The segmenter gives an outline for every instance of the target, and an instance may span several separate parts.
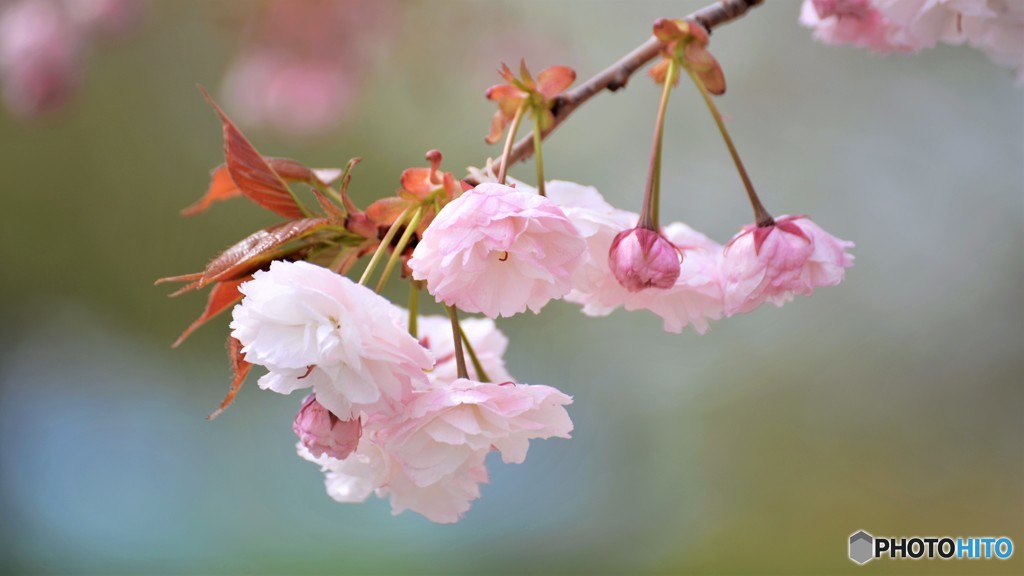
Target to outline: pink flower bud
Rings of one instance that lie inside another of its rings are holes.
[[[293,430],[299,437],[302,444],[315,456],[326,455],[339,460],[347,458],[357,447],[362,433],[361,419],[357,418],[350,420],[341,420],[318,402],[314,394],[310,394],[304,401],[293,423]]]
[[[638,227],[633,229],[622,231],[613,239],[608,256],[609,267],[620,284],[631,292],[638,292],[648,288],[668,289],[673,286],[680,275],[681,265],[681,256],[679,250],[670,242],[654,230]]]

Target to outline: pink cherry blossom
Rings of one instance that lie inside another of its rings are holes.
[[[1024,2],[997,0],[804,0],[800,17],[801,24],[814,29],[814,38],[829,44],[848,44],[880,52],[907,51],[915,52],[935,46],[939,43],[970,45],[983,51],[996,63],[1014,69],[1019,84],[1024,82]]]
[[[639,227],[621,231],[615,236],[609,249],[608,258],[609,267],[619,283],[631,292],[638,292],[647,289],[664,289],[672,287],[680,275],[680,264],[681,254],[672,244],[656,231]]]
[[[480,485],[488,482],[489,478],[485,462],[487,452],[480,451],[473,454],[455,470],[430,484],[422,486],[415,481],[398,467],[390,477],[387,486],[379,491],[382,496],[389,496],[393,514],[397,515],[405,510],[411,510],[436,523],[455,523],[470,509],[471,503],[481,496]]]
[[[320,403],[339,417],[347,420],[358,416],[358,410],[382,401],[394,408],[406,399],[414,387],[427,385],[425,372],[433,366],[433,360],[428,351],[407,333],[398,308],[372,291],[324,268],[305,262],[272,262],[270,270],[258,272],[238,289],[246,296],[233,310],[232,334],[241,344],[246,361],[267,367],[270,373],[260,379],[259,385],[285,394],[298,389],[312,387]]]
[[[486,318],[462,318],[461,326],[474,350],[483,370],[491,381],[500,383],[514,380],[508,372],[503,357],[508,345],[508,338],[496,326],[493,320]],[[447,385],[457,379],[457,364],[455,358],[454,340],[449,317],[427,315],[418,317],[419,342],[432,353],[436,360],[435,366],[428,374],[432,385]],[[471,361],[467,357],[467,369],[471,379],[480,380]]]
[[[607,203],[595,189],[570,182],[553,181],[548,183],[548,195],[563,208],[586,240],[588,256],[574,277],[574,288],[564,299],[582,305],[584,314],[603,317],[621,306],[630,311],[647,310],[661,317],[665,331],[678,333],[689,324],[701,334],[707,330],[709,320],[721,318],[722,294],[717,259],[723,247],[683,223],[673,223],[663,229],[662,234],[683,255],[679,276],[671,287],[663,290],[649,290],[633,293],[622,286],[612,273],[606,256],[616,235],[625,227],[634,225],[638,217],[635,213],[616,209]]]
[[[826,44],[849,45],[882,53],[910,50],[911,46],[897,42],[892,37],[897,29],[886,17],[874,7],[871,0],[804,0],[801,10],[800,21],[804,26],[814,29],[814,38]]]
[[[454,523],[470,508],[471,502],[480,496],[480,485],[489,481],[485,465],[486,451],[475,452],[460,466],[453,471],[438,478],[435,482],[425,485],[418,485],[404,472],[400,462],[373,440],[364,440],[356,451],[343,461],[325,456],[315,457],[301,443],[296,446],[300,456],[319,465],[324,474],[327,494],[334,500],[344,503],[361,503],[371,495],[390,499],[393,515],[410,509],[436,523]]]
[[[530,439],[557,437],[568,438],[573,426],[564,406],[573,402],[570,397],[549,386],[506,383],[482,383],[460,378],[447,386],[416,392],[413,400],[408,406],[401,422],[386,431],[386,446],[401,464],[409,477],[419,486],[427,486],[458,470],[477,454],[489,451],[492,447],[500,451],[505,463],[522,463],[526,456]]]
[[[360,418],[348,420],[341,419],[317,402],[315,394],[311,394],[303,402],[293,424],[293,430],[299,437],[302,444],[315,456],[327,455],[336,459],[344,459],[357,448],[362,431],[362,427]]]
[[[550,300],[564,296],[572,287],[572,277],[585,251],[585,243],[576,229],[558,206],[547,198],[527,193],[500,184],[484,183],[465,193],[445,206],[427,229],[408,263],[415,279],[426,281],[428,291],[439,301],[469,312],[480,312],[489,317],[511,316],[529,309],[536,313]]]
[[[852,266],[854,257],[845,251],[853,247],[853,243],[833,237],[804,216],[785,216],[776,219],[774,225],[765,227],[747,226],[731,241],[724,251],[721,264],[725,311],[727,315],[749,312],[767,301],[779,306],[793,299],[794,294],[810,295],[815,287],[836,285],[843,280],[846,268]]]

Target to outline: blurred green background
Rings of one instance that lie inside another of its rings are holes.
[[[189,220],[177,212],[202,194],[211,168],[222,161],[219,124],[194,84],[216,88],[239,41],[218,3],[157,1],[136,37],[90,55],[84,90],[67,110],[36,123],[0,117],[3,208],[0,212],[0,568],[11,573],[665,574],[1024,573],[1021,549],[1008,561],[876,561],[860,568],[847,560],[846,537],[860,528],[877,535],[1009,536],[1024,547],[1024,98],[1008,73],[969,48],[941,47],[916,56],[884,56],[818,45],[797,22],[798,2],[772,2],[713,34],[711,47],[724,67],[730,90],[719,102],[765,203],[773,213],[807,213],[834,235],[856,241],[856,262],[844,285],[715,324],[705,336],[663,334],[659,319],[641,312],[593,320],[564,302],[498,323],[512,339],[506,362],[522,381],[555,385],[573,395],[574,439],[535,442],[525,465],[491,464],[492,481],[460,524],[440,527],[410,512],[393,518],[383,500],[344,506],[327,498],[317,468],[296,458],[290,425],[299,400],[259,391],[251,381],[221,419],[203,420],[228,389],[222,317],[174,351],[168,345],[202,308],[205,294],[169,300],[154,278],[199,270],[216,251],[276,218],[242,200]],[[247,129],[259,151],[328,167],[363,155],[352,189],[361,204],[396,190],[401,169],[422,164],[425,150],[439,147],[454,172],[500,153],[482,142],[494,107],[482,97],[499,64],[525,57],[534,70],[567,63],[586,79],[647,38],[656,17],[685,15],[706,2],[476,2],[401,2],[387,50],[377,58],[347,122],[327,136],[303,140]],[[658,90],[640,75],[624,91],[595,98],[544,146],[548,176],[596,185],[618,207],[639,209]],[[751,218],[738,178],[697,93],[684,83],[669,104],[662,218],[686,221],[722,243]],[[532,183],[533,166],[522,165],[512,174]],[[256,2],[239,2],[231,11],[258,10]]]

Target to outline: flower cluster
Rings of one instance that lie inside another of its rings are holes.
[[[833,286],[843,281],[845,269],[853,265],[853,256],[846,251],[854,244],[834,237],[803,216],[782,216],[769,226],[746,226],[725,247],[683,223],[672,223],[661,230],[661,237],[670,247],[678,272],[671,285],[637,290],[632,282],[621,282],[622,268],[630,268],[632,274],[657,275],[663,266],[661,262],[642,257],[624,262],[622,258],[608,258],[614,253],[615,241],[637,221],[638,214],[615,208],[606,202],[595,188],[574,183],[554,180],[547,183],[548,197],[562,209],[586,243],[585,254],[575,261],[576,267],[564,300],[582,305],[583,313],[592,316],[604,316],[621,307],[627,310],[647,310],[661,317],[666,331],[678,333],[689,324],[700,334],[706,331],[711,320],[751,311],[767,301],[779,307],[797,294],[810,295],[815,287]],[[516,191],[533,192],[528,185],[517,183]]]
[[[340,502],[364,501],[369,495],[390,496],[395,514],[409,508],[436,522],[455,522],[479,495],[479,484],[488,480],[484,459],[495,448],[507,463],[522,463],[532,438],[568,437],[573,427],[565,408],[572,398],[551,387],[515,383],[507,373],[502,358],[507,341],[489,319],[464,322],[467,341],[478,351],[481,371],[472,378],[459,377],[455,365],[453,331],[441,329],[445,319],[427,316],[418,319],[424,326],[422,339],[413,338],[403,324],[409,314],[366,288],[330,270],[308,262],[274,262],[239,288],[246,297],[233,310],[232,336],[240,342],[245,361],[267,367],[268,373],[259,379],[260,387],[285,394],[310,387],[314,391],[304,400],[293,425],[300,455],[322,465],[329,495]]]
[[[803,216],[772,217],[760,201],[713,100],[727,86],[719,63],[708,51],[708,33],[695,23],[661,19],[653,26],[664,60],[652,75],[662,90],[641,214],[612,207],[595,188],[543,177],[541,141],[559,122],[556,109],[580,96],[566,90],[576,75],[566,67],[549,67],[534,80],[523,63],[519,79],[503,68],[506,82],[486,93],[498,106],[490,141],[507,132],[496,176],[492,164],[461,181],[440,169],[442,154],[434,149],[425,154],[430,166],[404,170],[399,191],[360,210],[347,194],[356,158],[343,170],[309,168],[293,160],[261,156],[213,100],[224,130],[226,163],[215,171],[209,191],[187,214],[203,212],[211,203],[242,196],[289,220],[246,237],[209,263],[204,271],[163,280],[187,282],[180,292],[212,285],[206,309],[181,338],[220,312],[233,307],[229,348],[234,374],[232,387],[216,415],[230,403],[254,364],[266,368],[257,385],[282,394],[308,390],[293,423],[299,455],[321,467],[329,496],[340,502],[361,502],[372,494],[389,499],[394,513],[410,509],[436,522],[457,522],[488,480],[486,457],[495,450],[506,463],[523,463],[531,440],[568,436],[574,427],[566,409],[572,398],[553,387],[517,383],[502,360],[508,341],[493,320],[530,311],[537,314],[553,299],[579,304],[587,315],[604,316],[619,308],[649,311],[661,317],[666,331],[680,333],[687,325],[704,334],[712,320],[752,311],[765,302],[779,305],[819,287],[837,285],[853,262],[852,243],[835,238]],[[684,73],[694,82],[718,126],[739,173],[756,219],[724,246],[682,223],[659,224],[662,138],[669,95]],[[532,140],[538,187],[506,179],[517,126],[527,112],[534,117]],[[409,310],[402,309],[380,295],[397,268],[410,287]],[[447,310],[448,318],[420,314],[418,302],[423,289]],[[291,185],[308,185],[317,206],[306,205]],[[357,282],[346,276],[365,255],[370,257]],[[484,318],[459,319],[460,312],[483,314]]]
[[[983,51],[995,63],[1012,68],[1019,83],[1024,83],[1024,3],[1013,1],[983,0],[804,0],[800,16],[801,23],[814,30],[814,38],[828,44],[847,44],[883,53],[904,51],[913,53],[940,44],[967,44]]]

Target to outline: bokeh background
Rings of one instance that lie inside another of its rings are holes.
[[[263,3],[156,1],[135,33],[88,53],[82,88],[66,108],[35,121],[0,116],[0,263],[0,569],[12,573],[663,574],[1024,573],[1024,552],[1007,561],[876,561],[860,568],[847,560],[846,537],[860,528],[878,535],[1007,535],[1024,547],[1024,98],[1007,71],[969,48],[942,47],[914,56],[883,56],[817,44],[797,22],[797,2],[772,2],[714,33],[711,45],[730,83],[720,104],[763,199],[773,213],[807,213],[834,235],[856,241],[856,264],[841,287],[717,323],[705,336],[665,334],[653,315],[620,312],[593,320],[565,302],[499,322],[512,340],[506,361],[523,381],[554,384],[573,395],[574,439],[535,442],[525,465],[491,464],[492,481],[460,524],[440,527],[410,512],[393,518],[385,501],[341,506],[325,496],[320,471],[296,457],[290,424],[300,399],[261,392],[250,382],[222,418],[203,420],[227,390],[226,318],[211,322],[176,351],[168,346],[202,308],[204,294],[169,300],[154,278],[199,270],[215,252],[275,218],[241,199],[186,220],[177,211],[202,195],[211,168],[222,161],[219,124],[195,88],[197,82],[224,96],[223,78]],[[319,135],[284,134],[256,123],[241,124],[261,152],[330,167],[363,155],[352,189],[360,204],[395,191],[400,171],[438,147],[454,171],[500,153],[482,142],[493,108],[482,96],[499,64],[525,57],[534,69],[568,63],[585,79],[645,40],[656,17],[685,15],[705,2],[507,1],[394,3],[379,34],[369,33],[357,57],[363,69],[344,119]],[[544,150],[548,176],[596,185],[616,206],[638,210],[659,89],[640,75],[624,91],[595,98],[551,137]],[[669,104],[662,218],[681,219],[723,242],[751,218],[738,178],[698,94],[684,83]],[[523,165],[512,174],[532,182],[533,166]]]

